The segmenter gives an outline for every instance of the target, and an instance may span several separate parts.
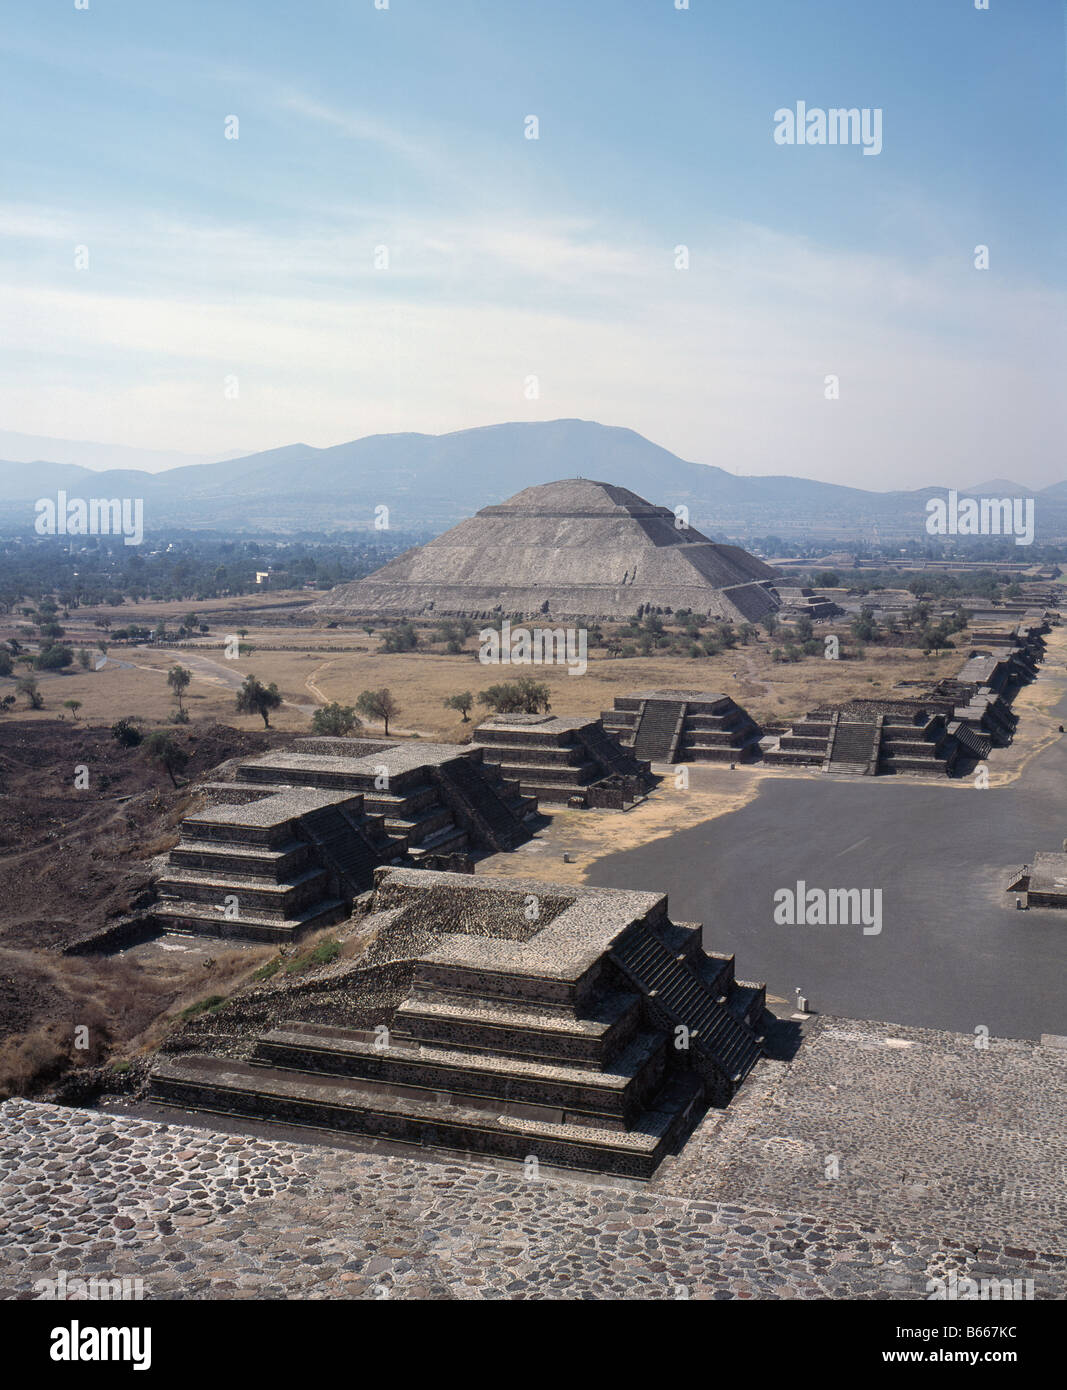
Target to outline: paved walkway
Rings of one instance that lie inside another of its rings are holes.
[[[33,1299],[38,1279],[142,1279],[146,1298],[578,1299],[929,1298],[933,1278],[1032,1280],[1036,1300],[1067,1296],[1064,1102],[1067,1097],[1067,1053],[997,1041],[979,1058],[969,1039],[836,1020],[817,1027],[792,1064],[762,1062],[730,1109],[709,1115],[684,1151],[645,1187],[572,1178],[317,1144],[312,1132],[287,1140],[149,1121],[140,1115],[67,1109],[17,1100],[0,1107],[0,1297]]]

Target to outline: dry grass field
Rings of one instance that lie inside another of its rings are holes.
[[[473,726],[442,705],[446,696],[469,690],[474,694],[512,675],[531,674],[550,687],[553,713],[595,716],[619,695],[644,688],[675,687],[728,692],[760,722],[786,723],[823,701],[885,694],[901,679],[935,679],[959,668],[959,649],[932,658],[915,649],[867,647],[864,659],[836,661],[811,656],[798,663],[776,663],[770,654],[784,639],[766,637],[711,657],[654,656],[608,657],[601,648],[591,650],[586,674],[571,676],[565,667],[484,666],[477,660],[477,639],[470,638],[462,654],[447,655],[442,648],[395,654],[380,653],[381,631],[370,635],[360,627],[313,627],[277,620],[264,603],[294,617],[310,595],[298,592],[246,597],[198,608],[198,615],[212,627],[209,634],[183,646],[113,646],[102,670],[37,676],[46,708],[32,712],[22,697],[8,719],[55,719],[69,698],[82,702],[77,719],[91,725],[109,724],[126,714],[163,724],[175,708],[165,672],[178,661],[193,673],[184,701],[192,721],[226,722],[239,729],[263,727],[259,717],[237,715],[233,696],[247,673],[276,684],[286,703],[271,717],[272,726],[291,731],[306,729],[315,706],[333,701],[352,705],[361,690],[388,686],[402,711],[389,732],[453,741],[466,740]],[[190,604],[144,604],[105,611],[115,627],[134,622],[151,628],[160,618],[181,619]],[[93,610],[80,610],[64,621],[66,643],[93,649],[102,635]],[[224,655],[224,638],[243,626],[251,653],[230,661]],[[0,680],[0,693],[14,690],[14,680]],[[957,648],[966,644],[966,634],[956,635]],[[473,723],[485,712],[475,705]]]

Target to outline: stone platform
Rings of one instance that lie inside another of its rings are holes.
[[[376,866],[392,863],[427,864],[466,858],[472,850],[509,850],[530,834],[526,822],[536,813],[536,799],[526,795],[477,749],[455,745],[382,743],[324,738],[302,741],[296,751],[268,753],[239,763],[234,782],[209,782],[198,789],[211,804],[183,819],[180,838],[157,885],[156,923],[166,930],[247,940],[283,942],[346,917],[356,896],[370,887]]]
[[[261,1033],[249,1058],[179,1055],[156,1063],[150,1093],[158,1103],[367,1135],[398,1142],[645,1178],[676,1148],[708,1105],[725,1105],[760,1058],[764,989],[734,980],[733,958],[704,952],[699,926],[670,922],[663,894],[565,887],[532,880],[480,879],[425,870],[379,869],[374,898],[362,929],[391,973],[408,958],[407,991],[382,1036],[293,1020]]]
[[[127,1110],[87,1111],[14,1100],[0,1106],[0,1297],[30,1299],[40,1278],[141,1278],[145,1299],[648,1300],[878,1299],[926,1301],[931,1278],[1032,1279],[1036,1301],[1067,1297],[1067,1201],[1062,1180],[1067,1106],[1067,1051],[993,1039],[981,1054],[970,1036],[827,1018],[812,1029],[793,1062],[766,1060],[728,1110],[708,1112],[679,1160],[669,1160],[649,1184],[590,1182],[550,1171],[492,1166],[370,1150],[340,1136],[316,1145],[311,1132],[247,1127],[219,1117],[161,1123]],[[836,1154],[838,1177],[827,1177],[827,1159]]]
[[[751,760],[759,751],[759,728],[743,708],[724,693],[658,689],[641,691],[615,699],[613,710],[601,713],[603,727],[637,758],[663,763],[718,762],[742,762]]]
[[[601,721],[577,717],[566,718],[540,714],[492,715],[475,730],[474,743],[482,749],[486,764],[496,765],[504,777],[518,782],[524,794],[535,796],[539,802],[563,802],[577,806],[626,809],[642,798],[655,782],[647,761],[639,760],[606,731]]]

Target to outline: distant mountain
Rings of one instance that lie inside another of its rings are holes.
[[[740,477],[715,466],[688,462],[628,429],[577,420],[492,425],[438,436],[410,433],[371,436],[325,449],[296,444],[224,461],[181,466],[157,473],[128,469],[96,472],[67,463],[0,463],[0,522],[8,528],[32,524],[32,501],[64,488],[71,497],[143,497],[146,530],[169,526],[248,532],[366,528],[374,524],[376,507],[387,507],[393,529],[444,529],[486,505],[501,501],[528,486],[576,477],[614,483],[670,508],[687,507],[692,525],[718,538],[771,534],[831,539],[912,538],[923,535],[926,499],[947,492],[944,488],[879,493],[789,476]],[[1038,533],[1042,538],[1067,537],[1067,485],[1066,481],[1039,494]],[[1013,484],[983,484],[996,495],[1012,495]]]
[[[123,468],[154,472],[179,466],[232,457],[232,453],[204,455],[165,450],[144,449],[128,446],[118,446],[89,441],[76,441],[0,430],[0,458],[17,462],[28,463],[45,460],[97,470],[111,468],[117,463]]]
[[[1024,497],[1041,495],[1036,491],[1024,485],[1004,479],[994,479],[957,490],[962,494],[978,497]]]

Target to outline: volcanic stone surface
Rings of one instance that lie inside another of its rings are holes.
[[[38,1279],[140,1278],[145,1298],[570,1299],[929,1299],[932,1278],[1033,1280],[1032,1298],[1057,1300],[1067,1293],[1063,1183],[1066,1050],[992,1038],[983,1050],[968,1036],[827,1017],[811,1031],[792,1062],[767,1062],[741,1102],[709,1114],[678,1159],[641,1187],[393,1152],[317,1144],[311,1131],[236,1133],[230,1121],[160,1124],[135,1113],[81,1111],[13,1099],[0,1108],[0,1298],[33,1299]]]

